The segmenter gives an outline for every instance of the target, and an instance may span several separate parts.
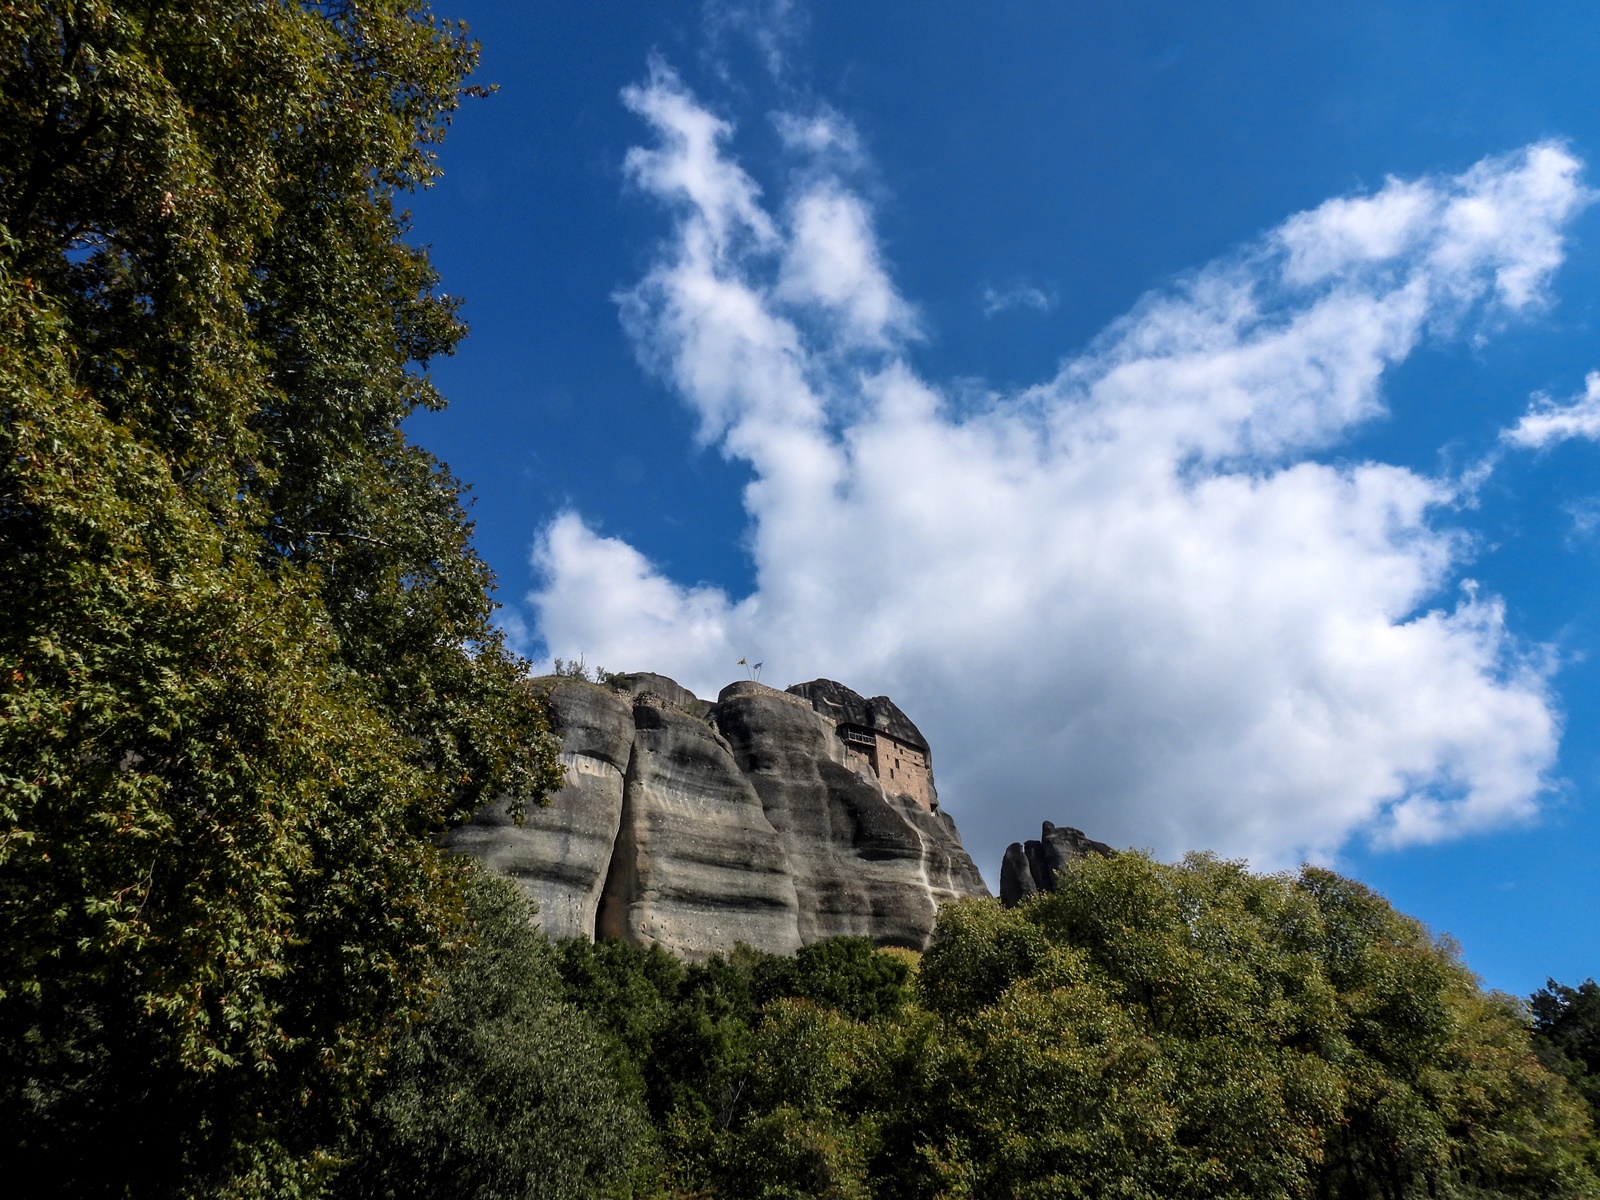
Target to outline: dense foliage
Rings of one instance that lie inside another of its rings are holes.
[[[1592,1132],[1571,1090],[1539,1066],[1516,1003],[1482,993],[1454,954],[1367,889],[1324,871],[1308,868],[1296,878],[1253,876],[1236,865],[1197,855],[1178,867],[1122,855],[1080,864],[1057,890],[1010,914],[975,904],[949,912],[922,969],[923,993],[941,1018],[915,1119],[884,1131],[897,1156],[927,1163],[922,1182],[894,1194],[936,1194],[953,1179],[977,1195],[1432,1197],[1595,1195]]]
[[[490,624],[486,569],[471,551],[456,481],[399,432],[407,413],[441,403],[419,368],[463,333],[423,253],[407,245],[395,194],[428,183],[435,171],[430,149],[458,102],[476,47],[410,0],[298,3],[287,0],[18,0],[0,7],[0,596],[0,1122],[28,1171],[6,1170],[9,1188],[31,1179],[50,1194],[293,1194],[314,1189],[390,1040],[427,1002],[435,957],[460,936],[461,884],[434,844],[443,826],[504,790],[535,798],[556,776],[540,710]]]
[[[401,1038],[332,1192],[342,1200],[449,1198],[471,1200],[534,1196],[549,1200],[580,1200],[625,1170],[644,1130],[644,1118],[636,1099],[610,1068],[601,1036],[588,1017],[563,999],[563,986],[550,945],[533,929],[529,904],[514,884],[490,873],[474,873],[468,884],[468,915],[473,937],[425,1019]]]
[[[851,939],[815,944],[790,961],[748,951],[685,968],[660,951],[572,942],[557,947],[568,996],[609,1032],[616,1075],[647,1103],[656,1135],[633,1173],[633,1195],[795,1198],[1119,1197],[1318,1198],[1341,1200],[1599,1196],[1592,1128],[1579,1097],[1535,1056],[1528,1019],[1515,1000],[1483,993],[1452,951],[1365,888],[1322,870],[1266,878],[1206,856],[1167,866],[1131,854],[1080,863],[1056,891],[1009,912],[986,900],[948,907],[914,977],[903,959]]]
[[[1570,1080],[1588,1105],[1592,1119],[1600,1126],[1600,985],[1590,978],[1576,988],[1564,986],[1552,979],[1529,999],[1533,1018],[1535,1047],[1546,1066]]]
[[[567,996],[609,1033],[614,1072],[647,1105],[656,1135],[633,1167],[632,1193],[643,1196],[711,1195],[732,1197],[828,1195],[837,1153],[849,1156],[857,1175],[865,1166],[848,1117],[830,1109],[853,1070],[854,1057],[912,1003],[911,967],[903,956],[875,950],[866,938],[837,938],[804,947],[793,959],[740,948],[732,955],[685,966],[656,946],[644,951],[616,942],[563,941],[556,948]]]

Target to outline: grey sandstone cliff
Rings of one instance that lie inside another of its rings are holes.
[[[865,935],[881,945],[925,947],[940,903],[952,897],[989,894],[948,816],[938,809],[928,746],[914,725],[886,698],[865,699],[833,681],[819,680],[782,692],[751,681],[732,684],[710,705],[664,677],[637,673],[600,685],[565,678],[545,680],[568,780],[547,808],[530,810],[524,825],[516,826],[496,803],[453,834],[451,844],[516,879],[540,904],[542,924],[551,936],[611,936],[699,957],[744,943],[779,954],[839,933]]]
[[[557,936],[569,931],[594,931],[601,893],[621,826],[626,774],[631,760],[634,734],[632,701],[607,689],[573,682],[550,689],[549,699],[552,724],[560,731],[566,782],[554,802],[545,808],[529,807],[523,825],[514,824],[501,801],[481,808],[471,823],[452,831],[449,844],[455,849],[471,853],[492,868],[512,877],[538,902],[545,928]]]
[[[620,830],[603,889],[595,935],[621,938],[639,944],[661,943],[682,954],[731,949],[737,940],[782,954],[798,949],[796,886],[757,793],[736,767],[727,744],[707,722],[674,708],[635,704],[633,752],[625,781]]]

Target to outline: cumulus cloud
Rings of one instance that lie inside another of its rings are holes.
[[[1591,372],[1586,376],[1584,392],[1563,404],[1541,395],[1535,397],[1529,409],[1515,426],[1502,431],[1501,436],[1504,441],[1521,448],[1540,449],[1574,438],[1600,440],[1600,372]]]
[[[1143,301],[1045,382],[977,404],[919,376],[910,355],[918,327],[876,244],[870,207],[844,176],[797,171],[792,193],[771,204],[728,152],[729,132],[661,65],[624,99],[652,128],[653,144],[628,155],[633,182],[668,207],[673,227],[650,271],[618,301],[641,358],[698,414],[703,439],[753,469],[744,497],[757,582],[748,596],[673,581],[630,546],[563,512],[538,535],[541,584],[529,598],[549,652],[666,673],[711,696],[752,653],[785,683],[825,675],[897,698],[931,737],[941,793],[985,870],[1044,817],[1165,854],[1204,846],[1271,865],[1333,854],[1354,835],[1393,845],[1431,841],[1532,816],[1560,735],[1544,659],[1515,641],[1499,601],[1457,578],[1469,546],[1444,523],[1460,485],[1375,461],[1334,466],[1311,457],[1382,411],[1381,376],[1429,335],[1470,325],[1481,330],[1543,303],[1567,222],[1587,200],[1571,153],[1546,142],[1451,177],[1397,182],[1296,215],[1252,246]]]

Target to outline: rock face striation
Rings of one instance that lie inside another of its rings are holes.
[[[1037,892],[1054,890],[1058,878],[1073,862],[1094,854],[1110,856],[1114,852],[1108,844],[1090,839],[1079,829],[1057,826],[1046,820],[1042,825],[1041,839],[1011,844],[1005,852],[1001,866],[1000,897],[1003,906],[1012,907]]]
[[[612,676],[605,685],[565,677],[537,681],[547,692],[567,781],[548,807],[530,810],[520,827],[495,803],[451,835],[451,846],[516,879],[539,902],[542,923],[549,936],[617,937],[695,957],[732,949],[737,941],[780,954],[840,934],[865,935],[879,944],[924,948],[942,900],[989,893],[933,790],[930,749],[915,725],[886,697],[866,699],[834,681],[818,680],[782,691],[751,681],[734,682],[709,704],[662,675]]]

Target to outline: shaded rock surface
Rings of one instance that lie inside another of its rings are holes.
[[[611,677],[605,686],[567,678],[545,680],[567,781],[547,808],[530,810],[526,824],[516,827],[497,802],[451,835],[451,845],[512,876],[541,903],[541,921],[550,936],[614,936],[642,945],[657,943],[693,958],[731,949],[737,941],[779,954],[839,933],[865,935],[880,944],[924,948],[942,900],[989,893],[948,815],[886,792],[871,768],[846,751],[837,729],[842,723],[880,729],[923,749],[927,741],[887,698],[864,699],[843,685],[822,679],[783,692],[749,680],[732,684],[710,705],[665,677],[641,673]]]
[[[886,696],[864,698],[844,685],[828,679],[817,679],[808,683],[793,685],[787,691],[806,700],[815,712],[835,725],[848,724],[877,729],[926,751],[929,745],[914,723]]]
[[[670,678],[653,673],[640,672],[609,676],[606,686],[629,697],[635,701],[654,706],[658,702],[678,708],[693,715],[703,716],[711,706]]]
[[[1054,890],[1058,877],[1074,862],[1091,854],[1110,855],[1114,852],[1109,845],[1089,838],[1080,830],[1045,821],[1042,826],[1041,839],[1011,844],[1006,850],[1002,862],[1000,885],[1001,903],[1010,908],[1037,892]]]

